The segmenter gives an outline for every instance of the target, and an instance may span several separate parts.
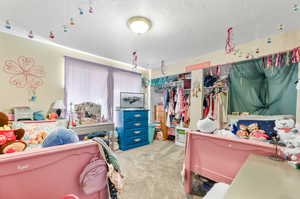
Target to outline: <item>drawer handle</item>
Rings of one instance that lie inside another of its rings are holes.
[[[233,146],[230,144],[228,144],[228,147],[231,148]]]
[[[141,114],[135,114],[134,117],[136,118],[140,118],[141,116]]]
[[[142,132],[140,131],[135,131],[132,133],[136,134],[140,134]]]
[[[141,126],[141,123],[135,123],[134,126]]]
[[[141,141],[141,138],[138,138],[134,139],[134,142],[138,142]]]

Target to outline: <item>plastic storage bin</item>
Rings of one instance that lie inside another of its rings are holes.
[[[160,124],[152,123],[150,124],[149,125],[148,138],[150,145],[152,143],[154,139],[155,129],[156,126]]]

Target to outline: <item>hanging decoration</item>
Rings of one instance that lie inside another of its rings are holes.
[[[300,62],[300,47],[299,47],[297,48],[296,48],[291,51],[292,55],[291,61],[292,63],[296,63]]]
[[[284,29],[284,25],[282,24],[280,24],[277,29],[279,31],[283,31]]]
[[[91,5],[89,8],[89,13],[92,14],[94,13],[94,9]]]
[[[74,19],[72,18],[70,18],[70,25],[75,25]]]
[[[10,30],[12,27],[9,20],[6,20],[5,27],[5,28]]]
[[[55,39],[55,34],[51,31],[50,30],[49,37],[51,39]]]
[[[161,72],[164,76],[165,75],[167,74],[166,70],[165,61],[163,60],[161,60],[161,68],[160,66],[161,70]]]
[[[138,63],[137,65],[138,57],[137,53],[135,50],[132,54],[132,64],[134,67],[134,69],[137,69]]]
[[[84,12],[82,8],[77,8],[79,9],[79,13],[80,15],[84,15]]]
[[[299,11],[299,7],[298,4],[294,4],[292,10],[293,8],[294,13],[295,12]]]
[[[231,26],[227,31],[227,37],[226,41],[225,50],[226,54],[229,54],[233,52],[234,50],[233,40],[232,42],[233,38],[233,29]]]
[[[63,27],[64,32],[68,32],[68,27],[69,26],[65,25]]]
[[[299,63],[300,61],[300,47],[298,47],[286,52],[281,52],[273,55],[269,55],[262,58],[263,66],[267,68],[276,67],[282,67],[286,65],[288,65],[292,63]]]
[[[246,57],[244,58],[249,59],[250,57],[250,53],[247,53]]]
[[[29,100],[32,101],[36,100],[36,89],[41,87],[44,83],[43,78],[44,78],[46,73],[45,72],[42,66],[36,65],[35,62],[34,58],[21,56],[16,59],[18,60],[9,60],[5,61],[3,69],[3,71],[11,75],[9,82],[12,85],[18,88],[23,88],[27,89],[30,95]]]
[[[30,32],[29,30],[28,38],[33,39],[34,37],[32,29]]]

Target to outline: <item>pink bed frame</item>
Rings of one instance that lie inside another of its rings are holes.
[[[267,155],[275,155],[275,149],[274,145],[267,143],[257,141],[253,141],[235,138],[231,138],[207,134],[196,132],[189,132],[187,136],[187,140],[185,162],[185,193],[191,193],[191,173],[193,172],[208,178],[217,182],[222,182],[230,184],[250,154]]]
[[[0,199],[60,199],[66,195],[73,194],[79,197],[79,199],[107,199],[107,187],[96,194],[86,195],[81,191],[79,184],[79,176],[81,172],[90,159],[98,155],[99,151],[96,143],[88,142],[79,143],[33,150],[32,151],[2,155],[0,157]]]

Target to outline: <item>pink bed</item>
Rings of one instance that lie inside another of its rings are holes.
[[[274,145],[267,143],[257,141],[253,141],[235,138],[231,138],[195,132],[189,132],[187,136],[187,141],[185,163],[185,189],[186,193],[191,193],[191,172],[193,172],[201,175],[217,182],[222,182],[228,184],[230,184],[250,154],[267,155],[275,155],[275,149]]]
[[[81,190],[79,184],[79,176],[85,165],[89,162],[91,158],[97,156],[99,151],[96,143],[88,142],[81,142],[79,143],[34,150],[20,153],[9,154],[0,156],[0,199],[59,199],[68,194],[75,194],[81,199],[107,199],[107,189],[105,188],[100,192],[90,195],[85,195]]]

